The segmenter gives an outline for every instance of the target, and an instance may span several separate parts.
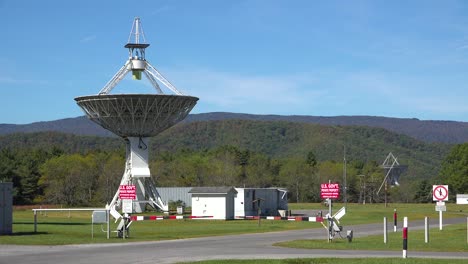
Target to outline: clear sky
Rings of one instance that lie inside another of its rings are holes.
[[[224,1],[218,0],[152,0],[128,1],[0,0],[0,123],[22,124],[39,121],[46,121],[83,115],[73,98],[78,96],[96,94],[126,61],[128,53],[123,47],[127,42],[134,17],[140,17],[147,41],[151,45],[146,51],[146,59],[182,92],[201,98],[192,113],[202,113],[219,111],[258,114],[333,116],[340,115],[364,115],[441,120],[468,121],[468,1],[388,0],[379,1],[249,0]],[[153,93],[147,81],[133,81],[130,76],[121,82],[111,93]]]

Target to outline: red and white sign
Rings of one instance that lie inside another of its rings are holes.
[[[340,194],[339,192],[340,190],[339,184],[337,183],[324,183],[322,184],[321,185],[321,198],[324,199],[329,199],[327,198],[334,199],[338,199]]]
[[[126,199],[131,200],[135,200],[136,198],[136,186],[134,185],[120,185],[119,188],[119,197],[121,200]]]
[[[433,201],[448,201],[448,185],[433,185]]]

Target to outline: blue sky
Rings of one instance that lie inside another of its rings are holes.
[[[79,116],[83,114],[72,98],[79,96],[96,94],[126,61],[128,51],[123,48],[128,39],[134,17],[140,17],[147,41],[152,45],[146,50],[146,58],[154,66],[182,92],[201,98],[192,113],[201,113],[218,111],[260,114],[333,116],[342,115],[364,115],[441,120],[468,121],[468,1],[305,1],[288,0],[184,1],[169,0],[139,1],[49,1],[0,0],[0,21],[2,26],[0,44],[0,123],[20,124]],[[111,93],[154,93],[147,81],[136,81],[126,78]]]

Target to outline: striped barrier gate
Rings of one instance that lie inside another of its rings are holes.
[[[295,221],[299,221],[318,222],[323,222],[323,217],[288,217],[270,216],[236,216],[235,219],[252,220],[264,219],[269,220],[276,220]]]
[[[189,219],[198,219],[207,218],[211,218],[214,216],[184,216],[180,215],[160,216],[136,216],[132,215],[131,217],[130,215],[130,220],[133,221],[153,220],[170,220]]]
[[[300,221],[317,222],[323,222],[323,217],[289,217],[267,216],[236,216],[235,219],[242,220],[256,220],[260,219],[273,220]],[[214,216],[184,216],[180,215],[162,216],[137,216],[133,215],[129,217],[131,221],[157,220],[168,220],[191,219],[196,219],[211,218]]]

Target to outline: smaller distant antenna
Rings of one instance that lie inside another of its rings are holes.
[[[382,183],[378,191],[377,190],[377,194],[379,194],[381,190],[385,183],[386,183],[390,180],[388,180],[389,176],[394,168],[397,167],[401,166],[400,165],[398,162],[396,157],[390,152],[387,156],[384,162],[382,163],[381,167],[385,170],[386,174]],[[398,180],[399,179],[393,179],[389,182],[392,183],[392,180],[395,185],[399,185]]]
[[[395,156],[390,152],[381,166],[384,170],[386,174],[385,175],[384,179],[378,191],[377,190],[377,195],[379,194],[383,186],[385,186],[385,207],[387,207],[387,184],[390,183],[392,187],[393,185],[399,186],[399,182],[398,182],[401,174],[406,171],[406,170],[408,166],[406,165],[400,165]]]

